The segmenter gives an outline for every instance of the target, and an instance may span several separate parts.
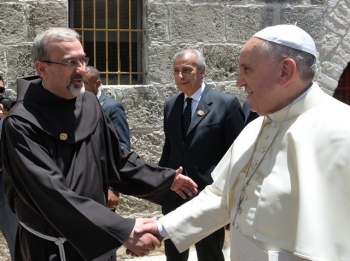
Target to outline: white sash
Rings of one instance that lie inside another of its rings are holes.
[[[59,248],[60,257],[61,261],[66,261],[64,246],[65,245],[63,245],[66,240],[65,238],[61,237],[57,238],[45,235],[41,233],[30,228],[23,223],[21,222],[19,223],[27,230],[33,234],[41,238],[54,242]]]

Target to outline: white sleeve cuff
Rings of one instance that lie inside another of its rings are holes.
[[[165,239],[163,240],[169,239],[169,236],[167,232],[163,226],[160,220],[155,220],[157,221],[153,221],[156,223],[158,230],[159,234]]]

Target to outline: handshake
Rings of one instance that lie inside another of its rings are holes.
[[[122,245],[127,248],[126,253],[132,256],[143,256],[147,255],[157,247],[161,247],[161,242],[163,238],[159,233],[157,226],[155,222],[156,218],[137,218],[134,228],[130,235]]]
[[[157,218],[140,218],[136,220],[134,228],[128,238],[124,241],[123,246],[127,248],[127,254],[134,256],[143,256],[147,255],[157,247],[161,247],[161,242],[163,238],[159,233],[157,225],[155,222]],[[182,175],[182,166],[176,170],[176,174],[171,189],[184,199],[186,199],[186,195],[191,196],[197,193],[197,184],[193,180],[186,176]]]

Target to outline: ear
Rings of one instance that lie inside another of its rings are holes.
[[[101,86],[102,82],[99,78],[98,80],[97,78],[96,83],[97,88],[99,88]]]
[[[35,61],[34,66],[35,69],[38,75],[42,78],[44,78],[46,74],[46,67],[44,63],[40,61]]]
[[[280,81],[279,79],[279,84],[283,86],[287,85],[293,79],[295,75],[297,70],[295,61],[294,60],[289,58],[284,58],[281,65],[282,66],[281,70]]]
[[[206,68],[204,65],[201,69],[200,74],[203,78],[204,77],[206,69]]]

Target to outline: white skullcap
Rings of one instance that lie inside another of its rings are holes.
[[[316,58],[316,49],[315,44],[311,36],[306,32],[302,29],[295,25],[278,25],[274,26],[270,26],[265,28],[253,35],[253,37],[261,38],[261,39],[279,44],[299,50],[307,52],[315,56]]]

